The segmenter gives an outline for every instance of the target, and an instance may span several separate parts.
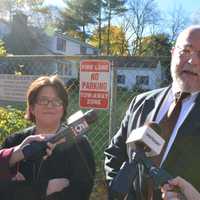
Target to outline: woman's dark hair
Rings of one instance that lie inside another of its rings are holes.
[[[35,118],[33,114],[31,113],[30,108],[30,107],[35,105],[39,91],[45,86],[52,86],[60,99],[62,100],[63,104],[64,112],[61,120],[64,121],[67,113],[68,97],[68,95],[63,82],[57,75],[52,75],[54,76],[42,76],[33,81],[29,87],[27,93],[27,107],[26,111],[25,118],[33,122],[35,122]]]

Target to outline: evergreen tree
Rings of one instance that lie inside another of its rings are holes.
[[[141,43],[141,56],[154,56],[159,57],[159,59],[163,68],[163,70],[165,73],[166,80],[163,81],[163,84],[169,83],[170,79],[171,81],[170,68],[170,61],[172,44],[170,41],[170,36],[166,34],[155,34],[157,35],[152,35],[142,38]]]
[[[32,54],[33,49],[36,47],[37,43],[37,39],[34,34],[29,28],[27,25],[27,16],[21,13],[17,13],[13,18],[13,21],[11,27],[11,32],[7,35],[5,36],[4,40],[6,45],[6,49],[7,49],[9,53],[16,54],[24,54],[24,55],[28,54]]]
[[[142,38],[141,45],[141,56],[162,56],[169,57],[170,55],[171,45],[170,40],[168,35],[164,34],[155,34],[157,35],[153,35],[147,36]]]
[[[110,33],[111,21],[113,17],[114,16],[124,13],[126,10],[125,6],[126,0],[105,0],[105,6],[106,4],[105,10],[107,17],[107,28],[108,26],[107,31],[107,55],[111,54],[110,53]]]
[[[67,32],[70,36],[78,37],[80,40],[85,42],[88,37],[88,34],[86,29],[89,25],[97,23],[96,18],[99,12],[99,6],[98,4],[99,0],[92,0],[94,1],[86,0],[70,0],[66,1],[67,8],[62,13],[61,11],[62,21],[60,24],[60,28],[61,28],[63,32]]]

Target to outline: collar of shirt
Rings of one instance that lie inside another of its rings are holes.
[[[182,92],[180,91],[178,91],[175,85],[173,84],[172,83],[172,87],[167,96],[169,96],[169,95],[173,97],[173,100],[175,100],[175,94],[178,92]],[[193,98],[191,99],[195,100],[200,91],[196,91],[198,92],[192,92],[191,95],[185,98],[186,99]]]

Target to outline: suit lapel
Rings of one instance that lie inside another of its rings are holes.
[[[155,120],[157,115],[160,108],[170,88],[171,87],[167,87],[157,96],[153,95],[146,99],[143,105],[143,108],[140,119],[140,125],[142,125],[146,122],[156,121]]]
[[[137,108],[132,114],[129,120],[129,123],[127,133],[127,137],[128,137],[132,130],[141,126],[148,122],[155,120],[155,118],[162,102],[171,87],[169,87],[162,89],[160,92],[152,93],[148,96],[147,95],[146,99],[141,102]]]

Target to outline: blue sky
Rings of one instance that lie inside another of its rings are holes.
[[[45,0],[46,5],[47,4],[56,5],[59,7],[65,6],[64,5],[63,0]]]
[[[195,11],[199,8],[200,10],[200,0],[157,0],[158,5],[160,8],[161,9],[166,12],[173,9],[175,5],[176,6],[179,7],[181,4],[183,8],[187,13],[191,13]],[[60,7],[63,7],[64,5],[63,1],[61,0],[45,0],[45,1],[47,4],[56,5]]]
[[[187,13],[191,13],[197,11],[195,10],[200,9],[200,0],[157,0],[158,5],[160,8],[161,9],[167,12],[167,11],[172,10],[175,6],[178,7],[181,5],[182,5],[182,7]]]

